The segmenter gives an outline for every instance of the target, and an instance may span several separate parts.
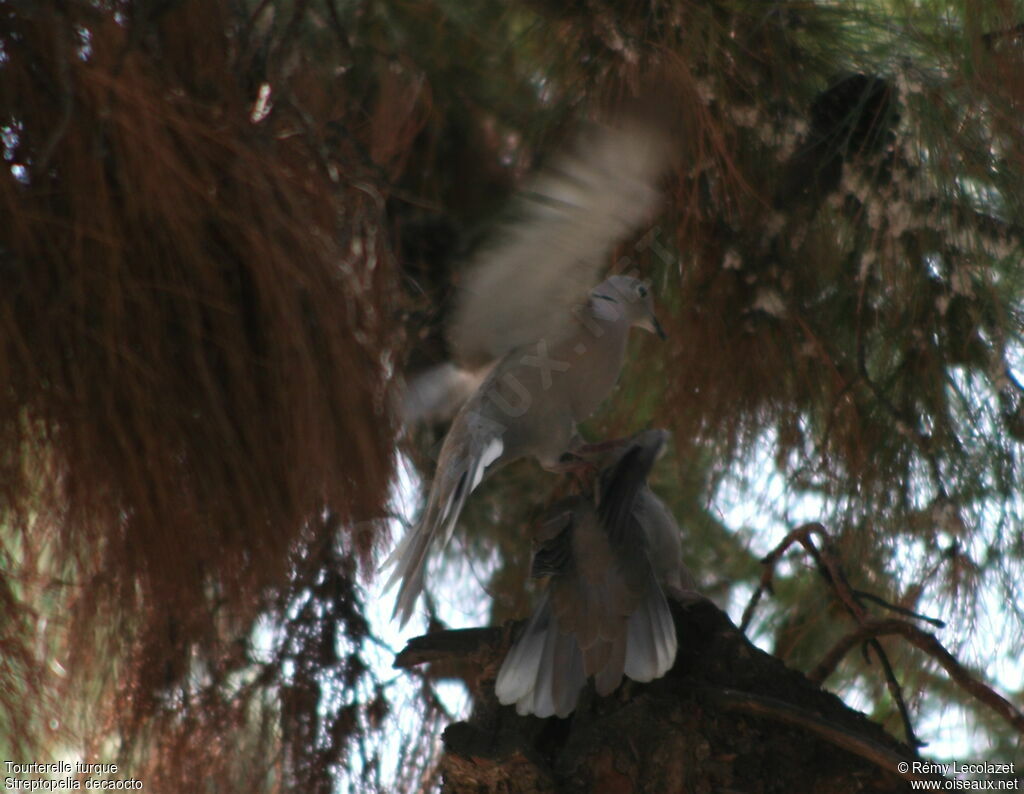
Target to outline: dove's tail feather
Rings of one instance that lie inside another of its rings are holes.
[[[558,620],[552,613],[549,596],[546,592],[530,620],[507,655],[499,671],[495,687],[498,700],[505,705],[515,704],[519,714],[532,714],[544,718],[554,715],[565,718],[575,709],[579,694],[586,682],[585,656],[575,633],[561,631]],[[608,695],[620,685],[623,674],[638,682],[648,682],[664,675],[674,663],[677,647],[675,626],[662,590],[653,580],[647,595],[627,621],[622,631],[612,631],[613,637],[598,640],[587,652],[598,695]]]
[[[551,610],[548,595],[545,594],[530,620],[506,657],[500,669],[495,687],[496,694],[500,702],[506,705],[515,704],[519,714],[533,714],[544,719],[553,715],[566,718],[574,709],[580,692],[587,680],[583,670],[583,657],[574,635],[561,632]]]
[[[401,585],[395,603],[392,619],[399,618],[401,626],[405,625],[411,616],[416,601],[423,588],[425,561],[432,539],[432,534],[421,524],[412,528],[389,558],[386,565],[394,565],[395,569],[388,581],[385,589],[390,589],[396,581],[401,580]]]
[[[398,618],[401,626],[405,626],[412,614],[416,602],[423,589],[426,559],[437,533],[439,526],[443,527],[443,546],[449,540],[468,491],[465,484],[469,473],[464,472],[458,477],[454,491],[445,497],[446,507],[442,516],[438,517],[437,499],[432,489],[424,515],[418,523],[407,533],[384,565],[395,567],[384,589],[390,589],[397,581],[401,582],[391,618]]]
[[[438,465],[438,477],[432,486],[423,516],[403,539],[385,563],[384,567],[395,566],[385,588],[390,589],[396,582],[401,581],[392,617],[399,617],[401,627],[408,622],[418,597],[423,590],[424,570],[427,555],[439,530],[442,538],[442,548],[449,542],[468,496],[481,481],[488,466],[500,457],[503,447],[501,438],[494,438],[480,450],[452,461],[450,465]]]
[[[626,676],[638,682],[649,682],[662,676],[674,665],[677,649],[677,638],[675,626],[666,598],[660,586],[652,579],[646,595],[634,613],[629,617],[626,632],[626,653],[624,671]]]

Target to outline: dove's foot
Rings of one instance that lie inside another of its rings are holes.
[[[547,465],[543,468],[555,473],[567,474],[576,478],[580,484],[592,481],[599,470],[597,463],[573,452],[565,452],[555,463]]]
[[[571,446],[568,454],[572,454],[583,459],[598,459],[602,458],[610,453],[614,453],[632,441],[633,437],[633,436],[592,443],[584,443],[580,442]]]

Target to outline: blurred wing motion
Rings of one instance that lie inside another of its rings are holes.
[[[661,430],[639,434],[616,462],[599,474],[598,507],[582,497],[571,500],[561,514],[561,531],[546,540],[534,557],[533,576],[551,576],[547,592],[501,667],[496,684],[497,699],[504,704],[516,704],[518,713],[564,717],[571,713],[588,676],[593,676],[598,695],[607,696],[619,686],[623,675],[644,683],[664,675],[674,662],[678,642],[671,613],[647,551],[649,530],[641,518],[661,512],[651,509],[653,503],[661,504],[644,482],[666,436]],[[683,565],[677,557],[676,570]]]
[[[472,367],[491,361],[520,346],[545,338],[550,345],[569,334],[573,319],[572,310],[583,303],[605,265],[609,249],[651,215],[658,202],[657,181],[670,163],[668,139],[652,126],[631,122],[614,127],[596,125],[580,138],[571,154],[562,156],[543,171],[518,197],[518,217],[477,255],[466,276],[449,333],[458,363]]]
[[[431,424],[449,421],[482,384],[491,370],[490,366],[471,371],[461,369],[450,361],[427,369],[414,376],[406,383],[402,401],[400,418],[404,426],[411,427],[421,424]]]

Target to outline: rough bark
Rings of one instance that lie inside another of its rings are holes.
[[[503,793],[532,792],[743,792],[749,794],[776,792],[901,792],[910,790],[907,780],[915,775],[897,773],[900,761],[912,762],[916,754],[877,725],[778,660],[752,646],[723,612],[706,600],[686,606],[672,605],[681,646],[674,667],[663,679],[644,685],[628,681],[612,696],[599,699],[591,689],[585,690],[576,711],[566,720],[523,717],[497,703],[492,690],[496,671],[520,624],[496,628],[438,632],[414,639],[395,661],[398,668],[428,663],[431,675],[463,677],[476,695],[472,717],[446,728],[441,766],[445,792]]]

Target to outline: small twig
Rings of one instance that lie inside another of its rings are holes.
[[[890,623],[902,622],[897,619],[888,619],[884,621],[870,619],[863,624],[837,641],[815,668],[807,675],[808,679],[819,686],[830,677],[840,662],[852,648],[864,642],[867,638],[881,636],[886,632],[880,627]]]
[[[1015,729],[1024,734],[1024,714],[990,687],[974,677],[934,636],[901,619],[890,618],[885,620],[869,619],[862,625],[836,643],[826,656],[808,676],[812,682],[820,684],[829,677],[849,650],[868,639],[889,635],[900,635],[936,660],[954,682],[980,702],[988,706],[1012,725]]]
[[[908,744],[916,754],[917,749],[927,744],[918,739],[914,730],[906,703],[900,686],[888,657],[877,638],[868,641],[867,646],[874,650],[882,666],[885,676],[887,687],[897,706],[903,725]]]
[[[854,593],[841,567],[829,549],[829,538],[823,526],[819,523],[809,525],[822,538],[822,546],[820,553],[808,537],[802,544],[816,563],[820,574],[833,588],[849,614],[859,623],[867,617],[864,607]]]
[[[822,526],[820,532],[822,539],[821,561],[817,559],[811,544],[808,550],[819,564],[819,571],[824,564],[828,574],[827,578],[833,586],[847,610],[860,625],[867,621],[867,614],[861,602],[852,590],[846,577],[838,563],[828,549],[828,539]],[[896,704],[903,724],[907,743],[915,752],[922,745],[914,730],[902,691],[886,652],[878,640],[872,638],[865,649],[865,658],[867,647],[874,650],[882,666],[889,692]]]
[[[907,759],[897,753],[870,739],[825,719],[811,712],[774,698],[736,690],[707,687],[699,687],[699,691],[725,710],[745,713],[796,726],[813,733],[833,745],[867,760],[883,769],[908,780],[943,780],[943,776],[919,774],[909,770],[905,772],[900,771],[900,764],[908,765]]]
[[[946,628],[946,622],[940,619],[930,617],[890,602],[869,592],[858,590],[853,590],[853,594],[859,599],[870,601],[886,609],[911,618],[925,622],[937,628]]]
[[[754,609],[765,592],[772,593],[775,566],[783,554],[795,543],[800,543],[818,566],[819,573],[833,586],[842,602],[852,616],[860,622],[865,616],[864,610],[841,570],[833,555],[825,549],[829,537],[821,522],[809,522],[789,532],[785,537],[760,563],[765,566],[759,586],[751,597],[741,619],[740,630],[745,633],[752,618]],[[810,538],[815,534],[821,536],[823,548],[820,553]]]
[[[753,614],[765,590],[763,586],[759,585],[752,595],[747,605],[744,610],[739,627],[740,632],[746,634],[753,616]]]
[[[868,617],[861,599],[862,594],[888,608],[915,616],[917,614],[890,604],[882,599],[852,589],[838,561],[830,550],[830,541],[824,526],[816,521],[803,525],[790,532],[777,547],[762,560],[765,567],[760,584],[744,611],[741,623],[741,632],[745,630],[764,591],[771,591],[775,565],[783,553],[794,543],[799,542],[815,562],[818,572],[832,588],[845,609],[858,624],[864,625]],[[903,723],[908,745],[915,749],[922,746],[915,733],[901,688],[885,650],[879,642],[873,638],[864,646],[865,660],[870,662],[867,652],[869,647],[874,650],[881,663],[889,692],[896,704]],[[812,538],[815,533],[821,538],[821,550],[814,545]]]
[[[805,524],[789,532],[785,537],[769,554],[762,558],[760,562],[764,567],[759,585],[753,594],[744,611],[739,629],[742,633],[746,632],[752,618],[754,610],[765,592],[772,593],[775,566],[781,557],[793,543],[799,542],[804,543],[807,536],[821,524]]]

